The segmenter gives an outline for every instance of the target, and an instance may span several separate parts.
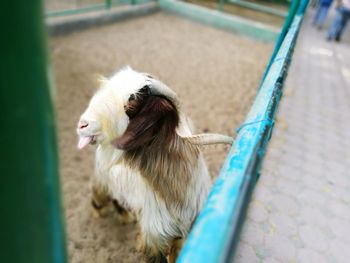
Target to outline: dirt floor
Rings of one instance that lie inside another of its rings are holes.
[[[70,263],[141,262],[142,258],[135,248],[137,229],[133,224],[121,225],[112,217],[102,219],[93,217],[90,210],[89,178],[93,172],[94,162],[94,146],[79,152],[76,147],[77,141],[75,130],[77,121],[97,87],[96,74],[109,76],[125,65],[130,65],[137,70],[154,74],[176,91],[183,102],[184,108],[193,121],[199,132],[217,132],[234,135],[234,129],[240,125],[250,107],[267,61],[273,46],[201,25],[168,14],[158,13],[158,14],[77,33],[64,37],[50,39],[50,51],[55,77],[61,165],[61,175]],[[224,146],[210,146],[204,149],[205,157],[213,178],[217,175],[228,149]]]

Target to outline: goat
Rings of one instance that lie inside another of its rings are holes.
[[[95,209],[100,209],[113,198],[118,213],[126,217],[130,216],[129,210],[136,215],[141,229],[140,248],[144,253],[148,262],[166,262],[166,255],[170,262],[175,262],[179,250],[207,197],[211,184],[207,168],[199,148],[199,145],[223,143],[232,144],[232,137],[216,134],[204,134],[192,135],[191,121],[182,111],[177,95],[173,91],[160,81],[148,74],[137,72],[128,67],[120,71],[108,80],[104,80],[102,86],[92,98],[87,109],[81,116],[78,125],[77,131],[79,138],[78,148],[82,149],[89,144],[97,143],[95,166],[95,174],[92,180],[92,202]]]

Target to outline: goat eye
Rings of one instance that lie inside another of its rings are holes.
[[[145,86],[139,90],[139,94],[140,93],[143,95],[150,95],[150,89],[148,85]]]
[[[140,101],[136,100],[136,99],[135,95],[130,95],[127,105],[124,106],[124,109],[126,113],[130,118],[136,115],[137,113],[140,109]]]
[[[133,94],[131,94],[128,100],[129,101],[135,100],[135,95]]]

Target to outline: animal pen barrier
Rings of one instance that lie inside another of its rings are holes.
[[[109,10],[113,7],[120,5],[126,4],[135,5],[147,2],[151,2],[153,0],[85,0],[85,2],[81,0],[45,0],[46,8],[47,10],[45,15],[48,17],[61,16],[71,15],[103,10]]]
[[[47,64],[46,47],[41,0],[34,0],[29,4],[24,0],[1,2],[2,31],[5,39],[1,64],[1,101],[6,113],[2,115],[1,119],[6,131],[2,130],[1,143],[2,182],[0,191],[3,212],[0,221],[3,228],[1,240],[1,253],[3,262],[12,262],[59,263],[67,261],[59,194],[57,154],[55,129],[50,84],[50,76]],[[209,196],[206,205],[198,217],[177,262],[229,262],[232,258],[251,193],[259,176],[259,171],[273,127],[275,114],[282,94],[282,90],[308,0],[294,0],[283,28],[276,43],[275,48],[253,105],[243,125],[239,128],[236,140],[229,153],[218,178]],[[10,20],[12,27],[7,26]],[[166,0],[160,0],[160,4]]]
[[[129,4],[133,5],[147,2],[151,2],[155,0],[44,0],[47,9],[46,16],[50,17],[55,16],[63,16],[73,14],[86,13],[86,12],[102,10],[108,10],[115,6],[125,4]],[[282,10],[264,5],[243,0],[217,0],[217,10],[223,11],[226,3],[227,3],[262,12],[273,15],[282,17],[286,17],[287,13]]]
[[[229,0],[228,2],[232,4],[255,10],[267,13],[268,14],[269,14],[282,17],[286,17],[287,15],[287,13],[281,10],[275,8],[269,7],[263,6],[265,5],[250,2],[239,0]],[[224,2],[223,0],[222,2]]]

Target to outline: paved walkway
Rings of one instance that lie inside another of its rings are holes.
[[[337,262],[345,263],[350,262],[350,28],[344,33],[348,34],[341,43],[330,43],[325,41],[325,31],[318,31],[311,27],[312,10],[308,10],[296,49],[295,54],[286,85],[285,94],[277,118],[277,122],[265,161],[261,177],[256,187],[241,236],[241,241],[237,250],[235,262],[251,263],[258,262],[304,262],[308,263]]]

